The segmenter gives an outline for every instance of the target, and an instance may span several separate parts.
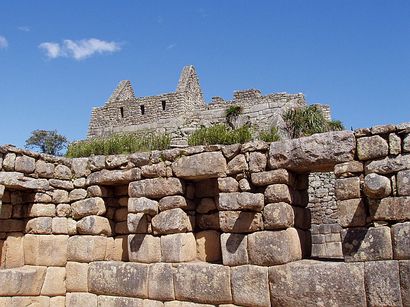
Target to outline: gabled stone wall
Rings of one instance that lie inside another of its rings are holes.
[[[37,154],[12,147],[1,147],[0,152],[0,195],[2,202],[0,213],[0,305],[23,306],[31,304],[42,306],[319,306],[407,306],[410,302],[409,282],[410,258],[410,193],[409,189],[410,153],[410,124],[383,126],[351,132],[333,132],[269,144],[257,141],[240,145],[218,146],[200,146],[125,155],[69,159]],[[309,204],[309,173],[333,171],[335,175],[336,219],[328,220],[315,218]],[[337,248],[340,256],[333,259]]]

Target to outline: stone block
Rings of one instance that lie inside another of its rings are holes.
[[[43,267],[25,266],[23,267],[10,269],[0,270],[0,284],[2,285],[0,288],[0,296],[25,296],[36,296],[40,295],[41,290],[45,277],[47,268]]]
[[[30,205],[28,209],[28,216],[31,217],[54,217],[56,214],[56,206],[53,204],[48,204],[37,203]]]
[[[54,164],[45,162],[46,161],[41,160],[37,160],[35,169],[35,173],[38,174],[39,177],[44,178],[52,178],[54,173]]]
[[[181,264],[176,266],[176,272],[174,276],[175,294],[177,300],[183,300],[193,302],[215,304],[228,303],[232,302],[231,286],[230,281],[230,268],[225,266],[205,263],[201,263],[199,264]]]
[[[53,203],[58,204],[65,203],[69,203],[69,194],[67,191],[63,190],[54,190],[52,193],[52,199]]]
[[[350,161],[335,165],[334,170],[335,175],[337,178],[346,177],[352,177],[356,174],[362,173],[364,169],[363,163],[358,161]]]
[[[137,234],[133,235],[128,235],[128,257],[129,261],[135,262],[150,263],[161,262],[161,248],[160,237],[155,237],[151,235],[145,234]]]
[[[27,222],[25,230],[26,233],[37,234],[51,234],[52,232],[52,218],[50,217],[38,217],[32,219]]]
[[[230,175],[234,175],[240,173],[242,173],[248,170],[248,165],[244,154],[240,154],[236,156],[233,159],[228,162],[227,167],[227,174]]]
[[[397,177],[397,185],[398,195],[403,196],[410,196],[410,170],[406,170],[398,172]]]
[[[239,191],[239,185],[237,181],[234,178],[230,177],[226,177],[222,178],[218,178],[217,180],[218,184],[218,188],[220,192],[235,192]]]
[[[374,201],[369,202],[370,215],[372,219],[376,221],[380,220],[383,221],[403,221],[410,220],[410,197],[402,196],[404,197],[392,197],[384,198],[380,200]]]
[[[65,304],[66,297],[64,296],[55,296],[50,298],[50,306],[57,307],[63,307],[67,306]]]
[[[367,214],[365,205],[361,198],[353,199],[343,200],[337,201],[338,211],[338,220],[339,224],[343,227],[362,227],[366,225]]]
[[[285,229],[294,226],[294,212],[291,205],[283,202],[268,204],[264,207],[263,212],[263,217],[264,229]]]
[[[84,199],[87,197],[87,190],[81,188],[77,188],[69,192],[69,196],[70,202],[71,202]]]
[[[158,214],[158,210],[159,206],[157,201],[151,200],[145,197],[141,197],[137,198],[129,198],[128,201],[128,212],[133,213],[143,213],[147,214],[151,216],[156,216],[154,215]]]
[[[364,261],[387,260],[393,258],[392,245],[390,233],[390,228],[385,226],[380,227],[362,228],[357,228],[343,229],[341,233],[342,241],[343,254],[346,262],[359,261]]]
[[[36,297],[30,296],[17,296],[11,298],[11,306],[28,306],[49,307],[50,305],[50,298],[46,296],[40,296]]]
[[[15,268],[20,267],[24,265],[24,259],[23,238],[24,240],[23,234],[17,233],[12,233],[7,236],[6,241],[0,241],[3,242],[3,248],[0,247],[0,256],[2,267],[7,269],[10,268]]]
[[[169,302],[164,302],[164,307],[213,307],[216,305],[204,304],[190,302],[178,301],[167,301]],[[225,306],[223,305],[218,305],[221,306]]]
[[[388,156],[389,151],[389,147],[387,141],[380,136],[376,135],[375,136],[359,138],[357,140],[357,153],[359,160],[369,160]]]
[[[111,253],[111,259],[109,260],[129,262],[128,252],[129,254],[128,241],[128,236],[121,236],[117,235],[114,239],[114,243],[112,252]]]
[[[234,266],[246,264],[250,261],[249,260],[247,249],[248,244],[247,243],[247,236],[242,234],[234,234],[222,233],[220,238],[221,242],[222,258],[224,265],[229,266]]]
[[[68,261],[81,262],[88,262],[104,260],[106,252],[107,246],[107,238],[100,236],[94,236],[83,235],[79,236],[71,236],[68,240]]]
[[[231,278],[233,302],[241,306],[251,306],[270,307],[270,297],[268,275],[268,268],[250,265],[244,265],[231,268]]]
[[[141,179],[141,170],[138,168],[132,168],[134,169],[122,170],[109,170],[103,169],[103,170],[92,173],[87,177],[87,181],[88,185],[116,185],[127,184],[130,182]]]
[[[264,204],[264,195],[260,193],[238,192],[231,193],[220,193],[217,202],[217,208],[220,210],[246,210],[259,212],[262,211]]]
[[[248,212],[240,211],[219,211],[219,224],[220,228],[223,232],[244,233],[248,233],[258,231],[263,229],[263,222],[261,213]]]
[[[88,292],[88,263],[71,262],[67,262],[66,267],[66,286],[67,292]]]
[[[294,179],[292,175],[285,169],[275,169],[277,170],[265,171],[251,174],[251,182],[256,186],[265,186],[273,184],[282,184],[293,185],[294,181]]]
[[[49,235],[45,236],[43,235],[27,234],[24,238],[24,254],[25,264],[31,265],[50,266],[65,266],[67,259],[67,249],[68,235]]]
[[[278,266],[269,267],[269,274],[271,301],[272,306],[293,306],[297,307],[322,305],[325,306],[366,306],[366,301],[364,283],[364,268],[363,264],[355,263],[325,262],[309,260],[305,260]]]
[[[100,295],[99,297],[98,295],[98,307],[146,307],[145,303],[144,305],[144,300],[139,298],[123,297],[117,297]]]
[[[93,307],[97,307],[97,295],[90,293],[67,293],[66,296],[66,307],[78,307],[82,306]]]
[[[149,224],[147,219],[147,215],[143,213],[129,213],[127,217],[127,228],[129,233],[140,233],[145,234],[143,233],[148,233],[148,228]]]
[[[86,216],[93,215],[102,215],[106,213],[106,207],[103,199],[99,197],[93,197],[95,198],[90,198],[78,201],[75,202],[71,204],[72,216],[75,219],[80,219]]]
[[[360,198],[360,181],[359,177],[349,177],[351,178],[336,179],[335,184],[335,193],[337,200],[345,200],[349,199]]]
[[[239,180],[239,187],[242,192],[248,192],[252,190],[252,189],[249,182],[246,178],[243,178]]]
[[[403,306],[402,303],[400,289],[399,266],[398,261],[370,261],[364,263],[365,273],[365,285],[367,302],[367,306]]]
[[[192,231],[192,226],[189,218],[187,214],[183,210],[179,208],[175,208],[161,212],[151,219],[153,220],[151,221],[154,234],[165,234],[180,233],[190,231]]]
[[[145,197],[157,199],[172,195],[183,194],[183,186],[181,182],[178,178],[156,178],[152,179],[146,179],[129,183],[129,197]]]
[[[206,152],[188,156],[183,156],[172,163],[172,168],[174,173],[176,177],[186,179],[202,179],[223,177],[227,171],[227,166],[226,161],[224,157],[221,152]]]
[[[183,196],[179,195],[174,195],[176,196],[167,196],[159,200],[158,206],[160,211],[163,211],[178,208],[185,209],[189,208],[186,200]]]
[[[47,269],[45,278],[44,283],[42,287],[41,292],[42,295],[51,296],[65,295],[66,291],[66,269],[63,267],[48,267]]]
[[[173,300],[175,299],[174,284],[173,278],[175,270],[171,264],[165,263],[158,263],[149,265],[148,276],[149,283],[148,286],[148,298],[152,299],[164,301]]]
[[[24,173],[26,174],[30,174],[34,172],[35,168],[35,160],[34,158],[23,155],[24,156],[17,156],[17,157],[15,161],[15,171]]]
[[[222,258],[221,253],[220,232],[213,230],[206,230],[195,233],[197,252],[197,259],[206,262],[219,262]]]
[[[402,170],[410,169],[410,155],[399,155],[395,157],[387,157],[383,159],[373,161],[366,163],[365,168],[365,173],[377,173],[382,175],[395,173]]]
[[[55,188],[67,190],[71,190],[74,189],[74,186],[72,181],[56,179],[51,178],[53,179],[49,179],[49,182],[51,186]]]
[[[56,179],[68,180],[71,179],[72,174],[70,168],[64,165],[60,164],[56,166],[54,170],[54,176],[52,176]]]
[[[267,165],[267,159],[266,154],[265,154],[258,152],[251,152],[249,155],[249,170],[252,172],[261,172],[265,170]]]
[[[76,226],[78,235],[79,234],[94,235],[102,235],[111,236],[112,233],[111,226],[108,219],[107,218],[95,215],[91,215],[85,217],[78,221]]]
[[[88,274],[88,286],[90,292],[101,295],[122,296],[144,298],[148,298],[148,265],[144,264],[107,261],[100,262],[98,261],[90,264]]]
[[[56,207],[56,215],[60,217],[67,217],[71,216],[71,206],[68,204],[58,204]]]
[[[394,224],[391,228],[394,259],[406,260],[410,260],[410,222],[406,222],[404,223],[400,223]]]
[[[390,133],[389,136],[389,154],[392,155],[397,155],[401,153],[401,140],[399,136],[394,133]]]
[[[401,294],[403,306],[410,306],[410,260],[403,260],[399,261],[399,270],[400,280]]]
[[[222,147],[222,152],[227,159],[232,159],[235,155],[239,153],[241,145],[239,144],[234,144],[230,145],[226,145]]]
[[[282,264],[302,259],[302,252],[297,231],[293,228],[289,228],[281,231],[264,231],[253,233],[248,235],[248,245],[249,263],[252,264],[264,266],[268,266]]]
[[[381,175],[375,174],[377,173],[372,173],[365,176],[363,189],[365,194],[370,198],[382,198],[386,197],[390,195],[392,190],[391,188],[391,184],[390,179]]]
[[[272,203],[285,202],[291,204],[292,204],[294,198],[292,194],[293,194],[293,192],[289,186],[285,184],[272,184],[267,187],[264,194],[266,203]]]
[[[165,235],[161,236],[161,247],[162,261],[171,263],[176,262],[185,262],[192,261],[196,259],[196,243],[194,235],[191,233],[181,233],[175,234]]]

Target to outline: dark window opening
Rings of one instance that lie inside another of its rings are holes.
[[[120,107],[120,114],[121,118],[124,118],[124,108],[122,107]]]
[[[166,108],[166,101],[164,100],[162,100],[162,110],[164,110],[165,112]]]
[[[144,105],[140,105],[141,113],[143,116],[145,113],[145,106]]]

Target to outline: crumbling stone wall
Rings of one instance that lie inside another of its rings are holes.
[[[10,147],[0,148],[0,196],[2,203],[0,218],[0,305],[23,306],[30,304],[45,306],[292,306],[319,305],[356,306],[408,306],[410,301],[409,283],[410,257],[409,175],[410,169],[410,123],[350,132],[333,132],[268,144],[257,141],[240,145],[218,146],[200,146],[126,155],[68,159],[42,155]],[[310,172],[327,172],[333,170],[336,177],[337,228],[318,223],[319,233],[314,234],[308,196]],[[329,249],[339,236],[341,259],[331,260]],[[312,248],[324,250],[320,261],[312,259]]]

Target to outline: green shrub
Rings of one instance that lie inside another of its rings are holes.
[[[197,130],[190,135],[188,139],[188,145],[200,145],[223,144],[227,144],[244,143],[252,139],[252,135],[249,126],[244,126],[237,129],[229,129],[226,125],[222,124],[218,124],[208,127],[203,127]]]
[[[266,131],[261,131],[259,135],[259,138],[263,141],[268,142],[272,142],[279,141],[280,139],[280,137],[278,133],[278,129],[276,127],[272,126],[270,130]]]
[[[123,133],[117,134],[108,137],[95,138],[91,139],[72,143],[68,146],[66,157],[87,157],[93,155],[100,155],[123,154],[131,153],[141,151],[162,150],[170,148],[170,136],[166,134],[160,134],[148,133],[144,134],[140,133],[136,134],[128,133]]]

